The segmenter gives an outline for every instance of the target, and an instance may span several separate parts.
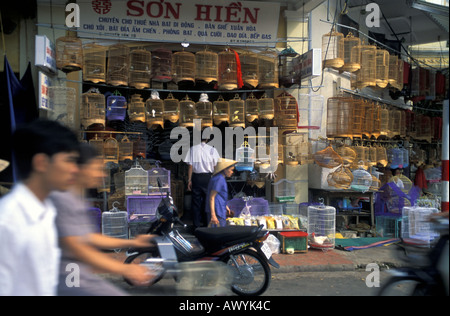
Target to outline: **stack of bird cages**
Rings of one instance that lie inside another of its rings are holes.
[[[133,160],[133,142],[129,140],[129,139],[125,134],[124,136],[119,144],[119,161],[132,160]]]
[[[50,106],[49,119],[57,121],[70,128],[75,130],[76,126],[75,124],[76,102],[76,92],[74,88],[65,87],[61,86],[50,86],[48,90],[50,101]]]
[[[151,72],[151,52],[144,49],[136,49],[130,52],[130,58],[129,83],[130,86],[140,89],[150,88]]]
[[[193,121],[196,116],[195,102],[186,95],[184,99],[180,101],[180,120],[179,125],[183,127],[191,127],[195,126]]]
[[[368,86],[376,86],[377,65],[376,62],[376,46],[372,45],[361,45],[361,68],[357,74],[357,82],[356,86],[361,89]]]
[[[181,52],[176,52],[172,54],[172,73],[173,81],[177,84],[182,81],[188,81],[195,82],[195,56],[193,53],[185,51],[179,51]]]
[[[126,45],[120,44],[116,44],[108,47],[108,61],[106,83],[112,85],[127,85],[128,83],[129,70],[130,66],[129,64],[130,60],[130,49]]]
[[[145,123],[146,121],[146,109],[145,104],[140,94],[135,94],[131,96],[131,100],[129,106],[128,113],[130,121],[131,122],[141,122]]]
[[[241,67],[242,71],[242,77],[244,85],[255,89],[258,85],[259,74],[258,71],[258,55],[255,53],[249,51],[245,51],[240,54]]]
[[[333,29],[330,33],[324,34],[322,37],[322,52],[323,68],[329,67],[332,68],[339,69],[344,66],[344,36],[341,32],[337,32]]]
[[[147,128],[155,127],[159,126],[164,127],[164,101],[159,98],[159,93],[156,91],[152,91],[151,96],[150,98],[146,100],[146,104],[147,118],[146,120],[147,124]]]
[[[275,98],[275,106],[274,111],[275,121],[275,125],[279,127],[284,127],[282,128],[297,130],[298,112],[298,105],[296,100],[293,96],[286,92],[283,92],[282,94]]]
[[[142,138],[139,136],[133,143],[133,157],[136,158],[146,159],[147,145],[146,141]]]
[[[278,62],[278,56],[276,52],[268,50],[265,50],[258,55],[258,72],[259,76],[258,83],[258,87],[261,89],[270,89],[279,87]]]
[[[96,133],[93,139],[92,137],[89,141],[89,145],[90,145],[95,148],[98,153],[98,156],[102,158],[100,159],[104,159],[104,149],[103,138],[99,138],[97,134]]]
[[[343,97],[332,97],[328,99],[327,106],[327,137],[353,137],[353,117],[355,105],[355,99],[348,97],[341,96]]]
[[[126,98],[122,96],[116,91],[115,94],[108,97],[106,103],[106,117],[108,121],[112,121],[117,120],[124,121],[126,116],[127,106],[127,102]]]
[[[196,64],[195,73],[195,79],[199,81],[203,81],[207,83],[210,83],[218,80],[218,54],[209,50],[206,48],[202,51],[198,51],[195,55],[195,66]]]
[[[238,77],[237,62],[237,58],[239,58],[237,53],[228,48],[218,54],[218,86],[219,90],[232,90],[238,88]]]
[[[380,111],[380,123],[381,121],[380,135],[387,136],[389,133],[389,124],[390,114],[388,109],[384,106],[383,106]]]
[[[381,88],[385,88],[388,85],[389,81],[388,82],[389,76],[389,55],[388,51],[381,49],[377,49],[376,52],[376,85]]]
[[[148,172],[141,167],[137,161],[135,165],[125,172],[125,196],[134,195],[148,195],[149,191],[149,187],[148,183],[149,179],[148,176]]]
[[[172,123],[174,123],[178,122],[179,118],[180,110],[180,104],[179,100],[175,99],[171,92],[169,94],[165,100],[164,98],[164,114],[163,116],[164,120],[168,120]]]
[[[322,123],[322,119],[324,103],[324,98],[322,95],[304,94],[299,94],[298,105],[298,116],[299,114],[298,128],[301,130],[308,130],[311,138],[316,138],[320,135],[313,135],[319,133],[321,129]]]
[[[104,46],[93,43],[84,45],[83,50],[83,81],[90,81],[96,83],[104,83],[106,80],[106,52],[107,50]]]
[[[430,208],[414,206],[412,207],[404,207],[402,211],[402,215],[401,236],[404,242],[415,245],[428,247],[432,244],[435,239],[439,237],[439,234],[433,230],[432,225],[430,218],[431,215],[440,212],[435,208]]]
[[[112,162],[117,164],[119,161],[119,144],[115,138],[110,135],[111,136],[106,139],[105,139],[103,143],[104,151],[104,163]]]
[[[278,57],[279,59],[279,80],[280,84],[286,87],[290,87],[294,84],[300,84],[299,74],[295,66],[295,60],[298,55],[290,46],[281,52]]]
[[[201,121],[201,128],[210,127],[214,126],[213,125],[213,106],[211,102],[210,102],[207,94],[203,93],[202,93],[199,100],[195,105],[195,119],[200,119]]]
[[[152,80],[158,82],[168,82],[172,80],[172,51],[163,48],[159,48],[152,51],[152,60],[151,64],[152,68]]]
[[[307,213],[308,223],[308,227],[307,231],[309,238],[309,245],[313,248],[325,250],[329,249],[334,248],[335,244],[335,233],[336,211],[334,207],[322,205],[309,205]]]
[[[327,177],[327,184],[338,189],[342,189],[344,190],[349,189],[353,181],[353,175],[349,168],[342,166],[340,166],[334,171],[330,173]]]
[[[230,119],[230,104],[228,101],[224,100],[222,95],[221,94],[217,100],[213,102],[213,120],[215,125],[219,125],[223,122],[228,122]]]
[[[252,122],[259,118],[258,107],[258,98],[257,100],[253,93],[252,92],[249,97],[245,100],[245,114],[247,122],[251,123]]]
[[[254,150],[245,143],[244,145],[236,149],[236,159],[237,163],[234,168],[238,171],[253,171],[255,160],[256,154]]]
[[[390,54],[389,59],[389,71],[388,80],[389,84],[393,87],[395,87],[397,86],[398,74],[398,58],[396,55]]]
[[[149,188],[148,195],[162,195],[166,196],[167,193],[171,195],[171,186],[170,171],[164,168],[156,167],[148,170],[148,182]],[[159,187],[158,182],[158,178],[161,184],[161,188]]]
[[[353,137],[357,137],[361,138],[362,136],[363,126],[365,114],[366,104],[363,99],[356,99],[354,102],[353,110],[352,125],[353,133],[352,131]]]
[[[85,129],[89,128],[92,124],[100,124],[105,126],[105,98],[103,94],[99,93],[98,89],[91,89],[87,92],[82,94],[82,98],[80,114],[80,119],[81,123]]]
[[[229,101],[229,111],[230,115],[229,124],[230,127],[245,127],[245,102],[240,98],[239,94],[236,94],[234,98]]]
[[[81,40],[79,38],[71,36],[63,36],[56,39],[55,51],[56,59],[56,67],[66,73],[77,71],[82,69],[83,61],[83,49]]]
[[[121,211],[117,208],[115,203],[113,203],[113,209],[106,211],[102,213],[102,233],[103,235],[115,238],[128,239],[128,218],[127,220],[128,215],[126,211]]]
[[[344,71],[353,72],[358,71],[361,67],[360,61],[361,55],[360,57],[361,40],[357,37],[353,36],[353,35],[350,31],[347,36],[343,39],[344,53],[344,64],[341,69]]]
[[[393,109],[389,111],[389,118],[388,133],[388,137],[392,137],[399,136],[401,131],[401,114],[400,110],[394,109]]]
[[[258,108],[259,118],[262,119],[266,119],[270,120],[274,118],[274,99],[269,97],[268,97],[266,93],[264,93],[264,94],[258,101]]]

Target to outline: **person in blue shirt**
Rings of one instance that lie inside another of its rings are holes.
[[[230,212],[227,206],[228,196],[228,189],[226,179],[232,175],[237,161],[226,159],[221,159],[217,164],[214,170],[214,172],[208,186],[208,196],[206,206],[207,221],[210,226],[226,227],[226,218],[227,212]]]

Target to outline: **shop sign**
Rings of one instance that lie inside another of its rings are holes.
[[[35,65],[44,71],[46,71],[55,74],[57,71],[56,67],[55,50],[54,44],[44,35],[36,35],[35,40]]]
[[[311,77],[320,76],[322,69],[322,60],[321,51],[320,47],[315,49],[312,49],[307,52],[296,58],[294,68],[298,70],[300,74],[301,79],[307,79]]]
[[[39,99],[38,104],[40,109],[50,110],[50,106],[49,87],[53,86],[52,85],[52,81],[51,78],[41,71],[39,71]]]
[[[125,1],[113,0],[87,0],[78,2],[80,9],[80,19],[79,36],[87,38],[130,39],[130,40],[184,42],[199,44],[268,46],[275,47],[278,29],[280,4],[276,3],[224,0],[209,1],[205,0],[129,0]]]

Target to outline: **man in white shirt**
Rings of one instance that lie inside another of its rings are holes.
[[[28,125],[17,129],[13,136],[13,150],[20,182],[15,185],[11,191],[0,200],[0,296],[31,296],[56,295],[60,252],[55,224],[56,209],[47,197],[54,190],[65,191],[75,183],[78,170],[77,162],[78,154],[78,141],[76,135],[70,130],[56,122],[50,121],[38,120]]]

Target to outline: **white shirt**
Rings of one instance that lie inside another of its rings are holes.
[[[53,204],[48,200],[43,203],[23,184],[17,184],[10,193],[0,199],[0,296],[45,296],[56,295],[60,254],[55,223],[56,210]]]
[[[193,167],[193,173],[213,173],[214,169],[220,158],[218,151],[213,147],[209,145],[202,141],[201,143],[190,148],[187,154],[185,161],[187,163]]]

